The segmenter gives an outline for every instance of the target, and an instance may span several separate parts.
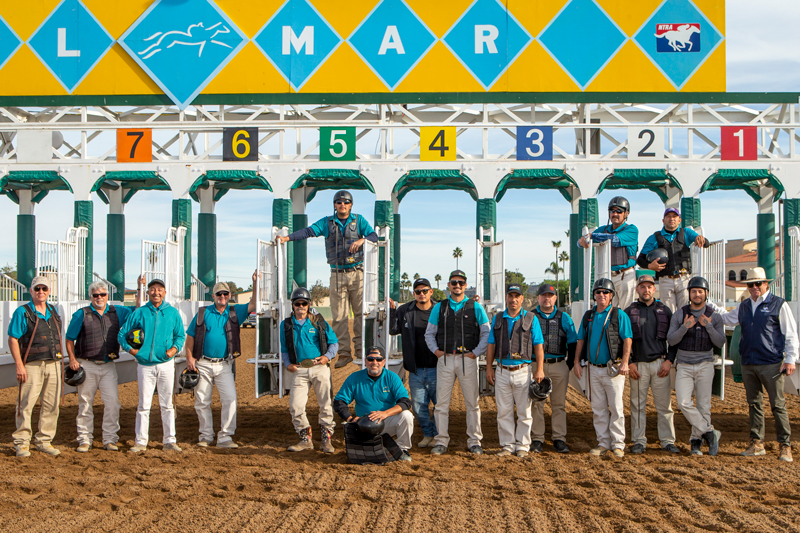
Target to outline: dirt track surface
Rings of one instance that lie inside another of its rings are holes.
[[[712,419],[723,434],[719,457],[688,457],[689,426],[679,412],[675,418],[681,457],[667,456],[658,449],[652,401],[648,418],[648,451],[642,456],[592,458],[585,453],[596,443],[588,401],[571,390],[567,403],[571,454],[554,454],[548,441],[543,454],[522,459],[492,457],[499,450],[494,399],[481,399],[485,455],[478,458],[467,453],[463,401],[457,396],[452,403],[450,452],[438,458],[414,446],[413,462],[364,467],[348,464],[339,427],[333,440],[338,452],[330,457],[314,451],[291,454],[284,449],[297,441],[288,412],[288,398],[267,397],[255,401],[252,366],[240,362],[237,383],[239,399],[237,450],[202,449],[195,446],[199,429],[190,394],[176,397],[178,438],[183,454],[163,452],[157,400],[151,419],[151,447],[143,456],[131,457],[124,451],[133,444],[137,390],[135,382],[120,386],[122,452],[107,452],[97,447],[86,454],[75,453],[77,397],[67,396],[55,444],[63,453],[55,459],[35,451],[26,459],[15,459],[11,444],[0,445],[0,530],[17,532],[200,531],[381,531],[385,532],[480,531],[536,532],[555,531],[733,531],[737,532],[800,531],[800,461],[790,464],[778,462],[772,418],[767,418],[767,457],[746,458],[736,455],[747,445],[749,425],[743,387],[728,379],[726,403],[714,401]],[[9,444],[13,426],[16,390],[0,391],[0,429]],[[787,398],[793,426],[800,431],[800,400],[794,396]],[[308,410],[318,448],[316,401],[312,393]],[[101,435],[102,408],[98,398],[95,407],[95,436]],[[253,329],[243,333],[245,357],[253,351]],[[338,388],[355,366],[334,372],[334,388]],[[218,401],[215,394],[215,419],[218,423]],[[422,436],[417,427],[414,443]]]

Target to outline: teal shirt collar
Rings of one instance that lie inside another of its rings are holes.
[[[514,320],[524,317],[527,313],[527,311],[523,309],[522,309],[520,313],[513,317],[508,314],[508,310],[506,309],[503,314],[503,318],[507,319]]]

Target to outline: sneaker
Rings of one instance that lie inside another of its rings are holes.
[[[441,445],[436,445],[431,448],[431,452],[429,452],[433,455],[441,455],[446,453],[447,452],[447,448],[445,446]]]
[[[49,443],[44,445],[37,445],[36,448],[39,451],[47,454],[54,457],[60,455],[61,452],[50,444]]]
[[[288,447],[286,451],[294,452],[298,452],[306,450],[313,450],[314,448],[313,444],[311,440],[312,434],[311,428],[309,427],[298,431],[298,435],[300,436],[300,441],[296,444]]]
[[[210,444],[210,442],[206,441],[199,441],[197,445],[199,447],[207,448]]]
[[[527,457],[529,453],[527,451],[521,450],[517,450],[515,453],[516,456],[520,458],[523,458]]]
[[[31,455],[30,451],[29,446],[15,446],[15,449],[16,457],[30,457]]]
[[[766,454],[763,442],[759,439],[751,439],[749,447],[744,451],[739,454],[745,456],[762,456]]]
[[[779,460],[787,462],[793,462],[792,452],[790,444],[780,444]]]
[[[107,443],[103,445],[103,448],[108,451],[119,451],[119,448],[116,443]]]
[[[231,440],[230,441],[218,442],[217,441],[216,447],[218,448],[231,449],[235,449],[239,447],[240,446]]]
[[[408,452],[409,451],[404,450],[399,460],[402,461],[411,462],[412,460],[412,458]]]
[[[570,452],[570,449],[564,440],[554,440],[553,443],[553,447],[556,452],[561,453],[566,453]]]
[[[421,448],[425,448],[430,445],[434,441],[434,437],[430,437],[426,436],[420,441],[419,440],[418,447]]]
[[[340,368],[344,367],[348,364],[353,362],[353,357],[351,356],[342,356],[340,355],[337,360],[334,366],[334,368]]]
[[[721,436],[721,432],[717,430],[713,430],[704,434],[703,438],[707,443],[709,447],[709,451],[708,452],[710,456],[717,456],[719,449],[719,440]]]
[[[163,446],[163,451],[167,451],[182,452],[182,449],[175,443],[169,443],[164,445]]]
[[[81,453],[85,453],[89,451],[92,447],[92,445],[88,443],[82,443],[77,447],[76,451]]]
[[[532,441],[530,448],[530,451],[534,453],[542,453],[543,449],[543,443],[540,441]]]
[[[702,443],[702,439],[693,439],[689,441],[691,446],[690,453],[692,455],[702,456],[703,454],[701,450]]]
[[[469,446],[468,451],[473,454],[478,455],[484,454],[484,452],[481,446],[479,445],[474,445],[470,447]]]
[[[607,448],[600,446],[594,448],[589,451],[589,454],[593,456],[602,456],[608,452],[609,451]]]
[[[138,445],[138,444],[131,447],[128,451],[128,453],[134,454],[138,454],[143,452],[147,450],[147,446],[145,445]]]
[[[643,454],[645,451],[645,446],[639,443],[635,443],[630,449],[631,454]]]
[[[512,454],[513,453],[509,450],[507,449],[503,449],[497,453],[496,456],[501,457],[511,456]]]
[[[680,454],[680,450],[674,443],[670,443],[665,445],[661,448],[662,450],[667,452],[676,454]]]
[[[615,448],[612,453],[615,457],[620,458],[624,457],[625,453],[623,449]]]

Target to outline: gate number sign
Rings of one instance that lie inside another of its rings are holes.
[[[445,127],[420,127],[420,161],[456,161],[456,126],[447,126]]]
[[[223,128],[223,161],[258,161],[258,128],[255,127],[251,128]]]
[[[117,162],[152,162],[152,130],[148,129],[118,129],[116,133],[117,137]]]
[[[322,127],[320,130],[320,161],[356,161],[356,136],[355,127]]]
[[[553,160],[553,130],[552,126],[518,126],[516,130],[517,152],[517,160]]]
[[[742,127],[740,126],[725,126],[721,128],[721,160],[757,160],[758,155],[757,138],[757,127],[753,126]]]
[[[628,127],[628,159],[665,159],[664,131],[663,128],[655,127]]]

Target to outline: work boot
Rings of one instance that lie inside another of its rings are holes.
[[[420,448],[424,448],[428,446],[434,441],[434,437],[423,436],[425,437],[420,441],[419,440],[418,447]]]
[[[163,451],[167,451],[182,452],[182,449],[175,443],[168,443],[164,445],[163,446]]]
[[[744,451],[739,454],[745,456],[762,456],[766,454],[765,448],[762,440],[758,439],[751,439],[749,447]]]
[[[49,443],[46,444],[38,445],[35,448],[39,451],[47,454],[54,457],[60,455],[60,451]]]
[[[702,443],[702,439],[691,439],[690,442],[690,454],[699,456],[703,455],[701,449]]]
[[[286,451],[297,452],[308,450],[313,450],[313,444],[311,440],[312,434],[311,428],[310,427],[297,431],[300,438],[299,443],[288,447]]]
[[[28,445],[17,445],[19,446],[15,446],[15,449],[16,457],[30,457],[31,455],[30,450]]]
[[[589,451],[589,454],[593,456],[602,456],[609,451],[607,448],[601,446],[597,446]]]
[[[147,450],[147,446],[145,445],[140,445],[136,444],[128,450],[128,453],[133,454],[138,454],[143,452]]]
[[[719,440],[721,436],[721,432],[717,430],[713,430],[704,434],[703,438],[707,443],[709,447],[709,452],[708,452],[710,456],[716,456],[719,450]]]
[[[561,453],[568,453],[570,450],[568,446],[565,441],[561,440],[554,440],[553,443],[553,447],[556,452]]]
[[[344,367],[348,364],[353,362],[353,357],[351,356],[345,356],[339,355],[337,360],[334,366],[334,368],[340,368]]]
[[[520,458],[524,458],[528,456],[529,452],[524,450],[517,450],[515,453],[516,456]]]
[[[433,455],[441,455],[447,452],[447,448],[445,446],[441,445],[436,445],[432,448],[430,453]]]
[[[485,453],[480,445],[474,445],[470,447],[469,446],[468,451],[471,453],[475,455],[481,455]]]
[[[501,457],[510,456],[512,455],[512,451],[504,448],[496,454],[496,456]]]
[[[670,443],[663,446],[662,445],[662,450],[667,452],[676,454],[680,454],[680,450],[674,443]]]
[[[645,446],[640,443],[636,443],[631,447],[630,452],[633,454],[643,454],[645,451]]]
[[[623,449],[616,448],[612,450],[613,455],[618,458],[620,458],[624,457],[625,454]]]
[[[781,444],[780,447],[779,460],[787,462],[793,462],[792,452],[790,444]]]
[[[107,443],[103,445],[103,448],[108,451],[119,451],[119,446],[115,443]]]
[[[535,440],[531,442],[530,450],[531,452],[536,453],[542,453],[543,451],[543,444],[541,441]]]
[[[76,451],[81,453],[85,453],[89,451],[92,447],[90,443],[82,443],[77,447]]]
[[[333,429],[327,428],[323,426],[320,426],[321,438],[321,445],[320,449],[323,453],[332,454],[335,452],[335,448],[333,446],[331,442],[331,438],[333,434]]]

